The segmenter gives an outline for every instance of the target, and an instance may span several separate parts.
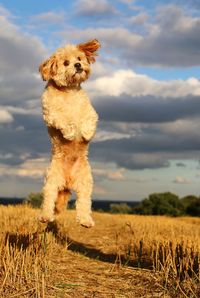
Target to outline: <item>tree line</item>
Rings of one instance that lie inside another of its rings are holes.
[[[192,195],[188,195],[180,199],[176,194],[169,192],[165,192],[163,193],[155,193],[151,194],[146,198],[140,202],[137,206],[131,208],[127,205],[128,206],[121,205],[123,213],[127,213],[143,215],[158,215],[177,216],[181,216],[185,215],[192,216],[200,216],[200,197]],[[111,212],[117,213],[117,207],[119,210],[121,206],[111,206]],[[119,211],[120,214],[120,209]]]
[[[158,215],[177,216],[181,216],[185,215],[192,216],[200,216],[200,197],[192,195],[188,195],[180,199],[176,194],[169,192],[165,192],[163,193],[155,193],[151,194],[135,206],[131,206],[127,203],[118,203],[110,204],[110,208],[109,212],[114,213],[130,214],[149,215]],[[27,198],[26,202],[32,206],[37,208],[41,206],[42,198],[42,193],[31,193]]]

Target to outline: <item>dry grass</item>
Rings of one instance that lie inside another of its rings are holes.
[[[200,297],[200,289],[199,285],[200,277],[200,218],[181,218],[153,217],[126,215],[115,215],[96,213],[94,214],[96,225],[93,229],[88,230],[78,226],[75,222],[75,211],[66,211],[58,217],[56,222],[47,226],[37,223],[38,211],[27,206],[0,206],[0,223],[1,227],[0,240],[0,252],[1,256],[0,263],[0,297],[36,297],[40,298],[63,297],[99,297],[114,297],[118,298],[127,297],[133,298],[140,297]]]

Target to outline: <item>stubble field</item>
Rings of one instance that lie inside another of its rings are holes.
[[[181,217],[177,218],[126,215],[114,215],[102,213],[94,213],[96,226],[90,230],[80,227],[75,221],[75,212],[70,210],[63,212],[54,223],[46,225],[38,223],[37,218],[39,210],[23,205],[21,206],[0,206],[0,225],[1,229],[0,238],[0,298],[28,297],[49,298],[54,297],[121,298],[128,297],[132,298],[143,297],[200,297],[200,218]]]

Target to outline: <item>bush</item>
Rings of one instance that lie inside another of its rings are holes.
[[[188,195],[184,197],[181,199],[182,204],[183,204],[186,215],[188,212],[188,207],[190,210],[190,206],[193,205],[194,205],[198,202],[199,198],[193,195]]]
[[[26,201],[26,203],[30,204],[33,208],[40,208],[42,203],[43,197],[42,193],[30,193],[27,198]]]
[[[192,200],[190,204],[187,206],[186,213],[191,216],[200,216],[200,198],[196,198],[196,200]]]
[[[146,215],[163,215],[178,216],[182,214],[183,214],[184,208],[178,196],[172,193],[168,192],[164,193],[158,193],[150,194],[148,198],[143,200],[139,206],[135,207],[134,210],[136,213]]]
[[[153,207],[152,202],[148,199],[144,199],[142,202],[135,207],[133,209],[133,213],[137,214],[146,215],[152,215],[153,213]]]
[[[112,213],[116,213],[127,214],[132,213],[132,208],[128,205],[125,203],[122,203],[118,204],[110,204],[110,212]]]

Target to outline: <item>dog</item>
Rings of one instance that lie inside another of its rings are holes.
[[[95,134],[98,118],[98,116],[89,99],[86,93],[81,87],[81,83],[87,80],[90,74],[90,65],[95,62],[95,57],[100,46],[99,41],[95,39],[87,42],[76,45],[70,45],[57,49],[55,53],[47,60],[40,65],[39,70],[43,80],[48,82],[43,93],[42,98],[43,117],[47,126],[52,146],[52,153],[50,165],[46,173],[43,191],[43,200],[40,218],[40,222],[48,222],[54,220],[54,215],[60,213],[62,207],[66,205],[71,193],[71,189],[75,191],[77,195],[76,205],[77,221],[83,226],[89,228],[95,225],[91,215],[91,197],[93,186],[93,180],[90,166],[88,160],[88,149],[89,143]]]

